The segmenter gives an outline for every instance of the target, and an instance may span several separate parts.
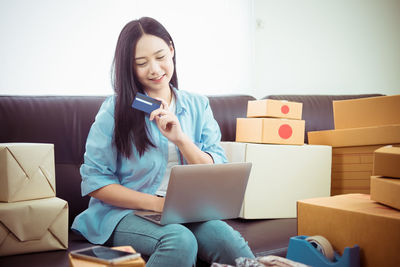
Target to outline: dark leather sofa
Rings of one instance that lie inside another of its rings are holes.
[[[71,224],[75,216],[87,207],[88,197],[81,197],[79,169],[83,159],[86,138],[90,127],[105,96],[0,96],[0,143],[13,142],[24,142],[53,143],[55,147],[56,187],[57,197],[69,202],[69,225]],[[270,219],[248,220],[240,219],[226,220],[229,224],[242,233],[256,256],[273,255],[285,256],[290,237],[297,234],[297,222],[295,217],[291,219]],[[306,131],[333,129],[332,100],[376,96],[375,95],[273,95],[266,98],[303,102],[303,118],[306,122]],[[247,101],[256,99],[248,95],[224,95],[220,96],[209,96],[210,104],[221,129],[223,141],[235,141],[236,117],[246,117]],[[69,266],[68,260],[68,251],[81,248],[92,245],[83,238],[69,231],[69,247],[67,251],[53,251],[0,257],[0,266],[38,266],[42,267],[51,266]],[[263,205],[279,205],[279,203],[259,203]],[[307,143],[307,133],[304,139]]]

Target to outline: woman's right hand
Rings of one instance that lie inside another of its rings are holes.
[[[165,198],[133,190],[119,184],[111,184],[105,186],[90,193],[89,195],[111,205],[118,207],[132,209],[149,210],[161,212],[163,209]]]

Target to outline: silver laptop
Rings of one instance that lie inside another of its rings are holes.
[[[227,163],[225,164],[207,164],[177,165],[172,167],[166,196],[163,211],[162,213],[151,211],[134,211],[136,215],[161,225],[176,223],[184,223],[205,221],[217,219],[224,219],[237,218],[240,212],[248,180],[252,163]]]

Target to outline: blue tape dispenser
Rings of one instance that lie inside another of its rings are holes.
[[[321,236],[315,235],[317,236],[299,236],[291,237],[289,241],[289,245],[286,258],[315,267],[360,267],[360,249],[358,245],[356,245],[352,248],[348,247],[345,248],[342,256],[335,252],[327,239]]]

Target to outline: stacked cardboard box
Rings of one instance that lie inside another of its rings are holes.
[[[304,235],[308,236],[321,235],[328,239],[335,251],[342,255],[346,247],[352,247],[357,244],[360,248],[360,262],[362,267],[371,267],[380,266],[395,267],[399,266],[400,260],[400,211],[379,203],[370,199],[370,196],[365,194],[345,194],[330,197],[307,199],[299,201],[297,206],[298,224],[298,235]]]
[[[302,103],[277,100],[266,99],[264,100],[254,100],[248,102],[247,111],[247,118],[237,118],[236,135],[236,141],[239,142],[263,143],[278,144],[285,144],[300,145],[304,144],[304,139],[305,121],[301,120],[302,112]]]
[[[304,120],[301,120],[302,114],[302,103],[274,100],[262,100],[248,101],[247,118],[237,118],[236,142],[222,142],[221,144],[225,151],[230,162],[252,162],[252,168],[242,206],[240,217],[248,219],[273,218],[296,218],[296,204],[297,200],[308,197],[329,196],[330,190],[331,147],[327,146],[304,145]],[[267,203],[281,203],[278,205],[271,205]]]
[[[54,144],[18,143],[0,143],[0,256],[52,250],[63,249],[67,249],[68,245],[68,206],[67,202],[55,196],[55,181],[54,148]]]
[[[309,144],[313,144],[328,145],[332,146],[332,176],[331,195],[351,193],[370,193],[370,179],[373,169],[373,152],[377,149],[388,144],[400,144],[400,107],[400,95],[394,96],[388,96],[357,99],[337,101],[333,101],[333,107],[335,130],[309,132],[308,135]]]
[[[374,153],[374,162],[373,175],[375,175],[371,177],[371,199],[386,205],[400,210],[400,147],[387,146],[377,149]]]
[[[297,216],[296,211],[296,206],[297,200],[306,198],[330,196],[331,172],[331,147],[318,145],[288,145],[266,144],[243,143],[237,142],[221,142],[221,146],[223,147],[230,162],[252,162],[252,167],[245,194],[240,215],[241,218],[251,219],[272,218],[294,218]]]

